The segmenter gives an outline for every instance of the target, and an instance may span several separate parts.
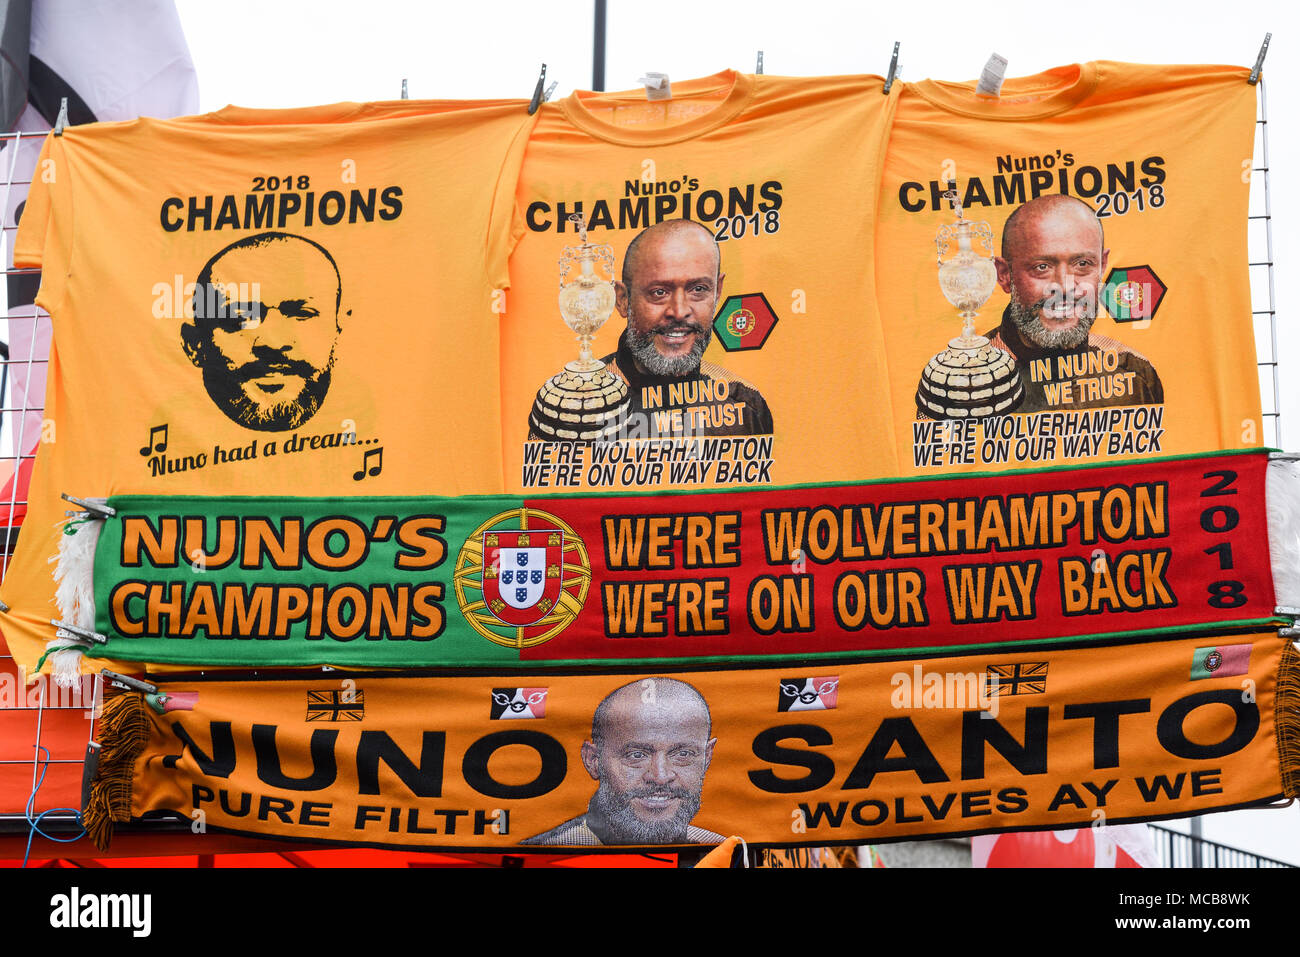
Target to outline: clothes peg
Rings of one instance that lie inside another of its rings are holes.
[[[58,620],[51,619],[51,623],[56,629],[55,638],[68,640],[84,644],[105,644],[109,641],[105,635]]]
[[[55,136],[61,136],[65,127],[68,125],[69,121],[67,105],[68,102],[66,97],[62,97],[60,101],[60,106],[53,132]]]
[[[106,682],[112,686],[125,690],[137,691],[150,694],[158,692],[157,685],[129,676],[120,674],[105,668],[101,670],[101,674]]]
[[[401,82],[401,92],[400,97],[403,101],[409,99],[408,90],[408,82],[406,78],[403,78]]]
[[[900,45],[900,41],[895,41],[890,64],[883,88],[883,94],[889,94],[896,77],[899,55]]]
[[[104,519],[112,517],[116,515],[115,509],[104,504],[85,500],[69,495],[66,493],[61,493],[61,498],[78,506],[91,513],[96,518]]]
[[[528,109],[530,115],[535,114],[544,100],[544,88],[546,76],[546,64],[543,62],[540,72]]]
[[[1270,44],[1271,36],[1271,32],[1267,32],[1263,41],[1253,68],[1248,78],[1248,82],[1252,85],[1257,84],[1261,73],[1263,63]]]
[[[764,71],[764,58],[763,51],[759,50],[757,53],[757,60],[755,73],[758,75],[762,75]]]

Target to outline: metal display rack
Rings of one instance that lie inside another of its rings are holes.
[[[88,695],[86,681],[72,703],[47,701],[48,682],[41,682],[37,703],[0,709],[0,796],[13,787],[23,767],[30,767],[30,785],[37,798],[26,814],[0,802],[0,835],[27,834],[31,818],[67,801],[72,778],[79,784],[88,742],[93,741],[98,702],[102,693],[102,679],[97,675]],[[14,480],[0,505],[0,579],[6,571],[20,529],[19,512],[27,503],[19,495],[19,471],[35,455],[23,450],[33,443],[27,421],[44,413],[29,393],[18,395],[13,372],[23,368],[30,384],[32,370],[48,364],[48,355],[37,355],[36,342],[49,340],[50,317],[34,305],[3,309],[9,320],[0,351],[0,476],[12,466]],[[1280,374],[1275,293],[1266,90],[1259,76],[1257,131],[1249,216],[1249,263],[1252,293],[1252,312],[1265,427],[1258,444],[1265,444],[1270,419],[1273,445],[1282,449]],[[28,185],[28,171],[18,169],[21,144],[44,139],[45,131],[0,133],[0,160],[3,164],[3,209],[7,209],[12,188]],[[77,814],[64,812],[43,815],[40,825],[53,833],[74,834],[80,830]],[[4,268],[7,308],[11,291],[34,285],[38,270]],[[11,675],[21,692],[23,684],[11,655],[0,637],[0,681]],[[29,345],[24,355],[12,355],[9,347],[20,324],[30,324]],[[32,742],[24,748],[5,734],[30,722],[35,724]],[[3,223],[5,264],[17,229],[16,223]],[[83,731],[73,734],[66,729],[78,726],[74,713],[82,713]],[[52,738],[46,723],[57,723],[60,732]],[[49,774],[62,779],[61,786],[52,789]],[[1262,190],[1252,188],[1259,173],[1263,175]],[[159,831],[181,836],[172,825]],[[36,791],[44,778],[44,791]]]

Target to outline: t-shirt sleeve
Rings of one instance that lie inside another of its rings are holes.
[[[52,207],[54,190],[57,185],[58,164],[53,156],[55,137],[51,134],[46,137],[32,173],[26,199],[23,205],[14,242],[14,265],[18,268],[42,268],[44,253]]]
[[[27,201],[23,208],[15,241],[15,266],[21,268],[39,268],[42,273],[35,303],[53,316],[67,295],[75,235],[73,227],[73,194],[72,171],[65,137],[48,136],[36,164]]]
[[[508,268],[509,258],[524,231],[523,217],[516,205],[515,195],[530,136],[537,120],[537,114],[530,116],[524,111],[525,118],[511,142],[503,159],[495,187],[485,250],[485,267],[488,280],[494,289],[507,289],[510,284]]]

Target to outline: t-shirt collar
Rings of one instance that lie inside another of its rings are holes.
[[[1089,96],[1096,87],[1098,76],[1097,63],[1091,62],[1059,67],[1030,76],[1006,79],[999,96],[976,95],[974,82],[956,83],[928,79],[917,83],[905,84],[905,89],[917,94],[935,106],[950,112],[983,119],[1012,121],[1049,117],[1068,110]]]
[[[598,116],[591,106],[647,104],[644,90],[609,93],[577,91],[558,102],[558,107],[571,123],[596,138],[621,145],[662,145],[688,140],[726,124],[742,111],[753,96],[759,78],[727,69],[711,76],[672,84],[673,100],[662,101],[669,109],[673,103],[694,96],[725,91],[723,98],[711,109],[669,126],[643,127],[627,127],[612,123]]]

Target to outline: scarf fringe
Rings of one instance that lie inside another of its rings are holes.
[[[110,846],[114,824],[128,822],[131,817],[132,786],[135,763],[148,744],[152,725],[147,704],[140,693],[127,692],[105,701],[102,711],[99,737],[101,748],[98,767],[90,783],[89,794],[82,815],[82,824],[91,840],[100,851],[107,851]]]
[[[1274,708],[1283,793],[1287,797],[1300,798],[1300,653],[1293,642],[1288,640],[1284,648],[1278,674]]]
[[[1269,549],[1274,582],[1276,603],[1283,606],[1300,607],[1300,462],[1285,460],[1271,460],[1266,468],[1266,501]]]
[[[78,627],[93,631],[95,623],[95,605],[93,576],[95,552],[105,520],[87,514],[69,518],[63,525],[63,534],[59,536],[58,554],[48,560],[54,565],[52,576],[56,586],[55,600],[61,620]],[[84,649],[63,639],[53,638],[47,644],[47,654],[51,663],[53,679],[58,687],[73,688],[80,682]],[[107,499],[87,499],[92,503],[103,504]]]

